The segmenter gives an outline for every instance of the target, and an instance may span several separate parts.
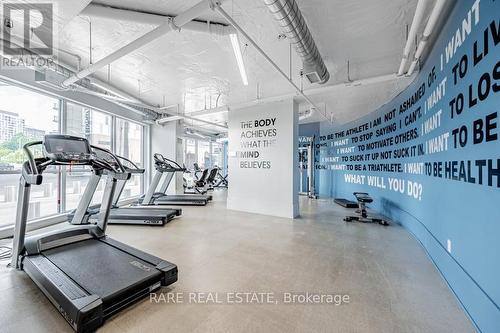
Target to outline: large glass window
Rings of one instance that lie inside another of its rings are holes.
[[[7,85],[0,85],[0,227],[14,224],[15,220],[19,176],[22,163],[26,160],[21,147],[28,142],[42,139],[45,134],[59,133],[59,100],[27,90]],[[28,216],[29,219],[35,219],[40,217],[57,213],[60,196],[59,189],[59,183],[60,179],[59,168],[52,167],[45,172],[44,181],[41,186],[32,187],[31,200]],[[34,153],[39,154],[41,149]]]
[[[111,150],[112,148],[112,117],[104,113],[76,104],[68,102],[66,108],[66,134],[87,138],[91,144],[100,147]],[[71,210],[76,208],[82,196],[91,175],[89,167],[79,167],[75,166],[64,170],[66,174],[66,210]],[[104,176],[100,182],[92,199],[92,204],[100,204],[104,191],[106,178]]]
[[[70,135],[78,136],[87,138],[91,144],[111,150],[112,148],[112,137],[111,133],[112,127],[112,117],[106,114],[86,107],[71,103],[67,103],[66,121],[67,125],[66,133]]]
[[[225,154],[224,143],[212,142],[204,140],[199,140],[188,138],[184,138],[184,162],[187,168],[192,170],[194,168],[193,164],[197,163],[201,169],[217,167],[224,169],[225,165]]]
[[[196,141],[193,139],[185,139],[185,151],[184,162],[186,166],[186,168],[190,169],[194,169],[194,165],[197,161],[196,154]]]
[[[224,166],[224,153],[223,144],[213,142],[212,145],[212,151],[211,155],[212,167],[218,167],[222,169]]]
[[[204,141],[198,141],[198,163],[200,167],[201,168],[205,169],[206,168],[211,168],[211,159],[210,146],[210,142]]]
[[[139,124],[118,118],[116,120],[116,146],[115,153],[132,161],[140,167],[142,167],[143,163],[143,126]],[[137,174],[132,177],[127,183],[122,194],[122,198],[140,195],[143,191],[143,184],[144,176]]]
[[[91,144],[108,149],[131,160],[141,167],[143,163],[143,143],[144,129],[143,125],[113,116],[75,103],[67,102],[60,106],[61,100],[29,90],[5,84],[0,81],[0,227],[11,226],[15,223],[19,178],[22,163],[27,159],[21,147],[27,142],[43,139],[44,135],[63,132],[67,134],[87,138]],[[68,211],[76,208],[91,176],[90,168],[78,166],[58,167],[51,166],[46,169],[42,185],[32,187],[28,216],[29,220],[45,217],[62,212],[64,208]],[[136,175],[128,182],[122,197],[140,195],[143,191],[144,176]],[[94,195],[92,204],[100,203],[105,188],[105,177],[103,177]],[[40,156],[41,148],[34,151],[36,157]]]

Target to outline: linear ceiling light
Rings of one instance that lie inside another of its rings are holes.
[[[235,55],[242,80],[243,83],[246,87],[248,84],[248,80],[244,64],[241,50],[239,41],[238,36],[237,34],[229,34],[230,38],[233,49]]]

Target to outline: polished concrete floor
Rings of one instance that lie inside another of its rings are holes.
[[[327,200],[310,201],[303,198],[301,204],[301,219],[291,220],[225,210],[223,192],[216,192],[215,202],[206,207],[185,208],[183,217],[163,227],[109,226],[109,233],[112,237],[177,264],[179,268],[179,281],[156,296],[159,303],[144,300],[107,321],[99,332],[365,332],[474,332],[473,328],[451,292],[418,243],[402,227],[358,224],[347,224],[341,220],[348,211]],[[8,269],[2,261],[0,271],[0,332],[71,332],[70,328],[52,305],[24,273]],[[301,296],[308,292],[318,295],[337,295],[344,297],[344,304],[339,305],[323,302],[323,304],[285,303],[286,292]],[[232,292],[249,293],[249,302],[242,304],[227,304],[235,301]],[[270,304],[259,304],[261,293],[269,293]],[[168,294],[178,297],[175,304]]]

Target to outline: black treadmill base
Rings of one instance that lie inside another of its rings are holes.
[[[145,207],[153,207],[174,206],[206,206],[208,202],[207,201],[193,202],[181,202],[167,201],[163,201],[157,202],[159,201],[155,201],[152,203],[148,204],[142,203],[142,199],[131,206],[133,207],[138,207],[136,206]],[[177,216],[178,216],[182,215],[181,214],[180,212]]]
[[[35,253],[24,257],[23,262],[23,268],[30,277],[67,321],[76,332],[95,332],[107,319],[126,307],[143,299],[153,291],[177,281],[177,266],[154,256],[109,238],[104,237],[97,239],[88,239],[46,250],[39,254]]]
[[[188,201],[190,202],[184,201],[155,201],[151,204],[147,205],[148,206],[160,206],[158,207],[165,206],[205,206],[207,205],[207,201]]]
[[[167,209],[157,208],[162,211],[161,215],[157,214],[151,215],[151,211],[145,208],[143,211],[135,211],[132,215],[131,210],[127,208],[118,208],[112,209],[108,221],[108,225],[135,225],[158,226],[163,226],[173,220],[174,218],[182,215],[182,209],[178,208]],[[84,217],[83,224],[97,224],[99,210],[95,210],[87,213]],[[68,220],[72,221],[74,214],[68,214]]]

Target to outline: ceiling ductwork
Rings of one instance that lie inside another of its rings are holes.
[[[330,76],[313,38],[301,13],[295,0],[263,0],[266,5],[273,16],[278,22],[282,30],[295,46],[297,52],[302,59],[303,65],[303,73],[309,82],[323,84],[327,82]]]

